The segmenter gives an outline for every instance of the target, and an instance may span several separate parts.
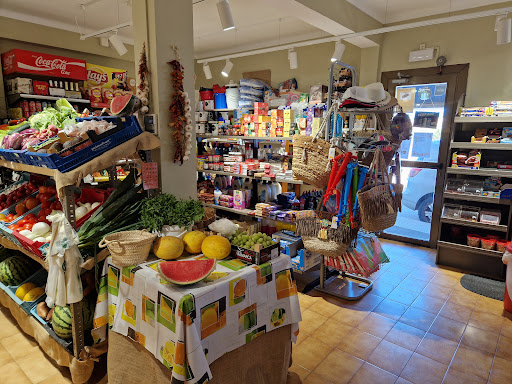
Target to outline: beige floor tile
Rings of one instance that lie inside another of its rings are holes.
[[[297,374],[301,380],[304,380],[306,377],[308,375],[312,372],[310,371],[296,363],[297,362],[293,362],[293,364],[288,368],[289,372],[293,372]]]
[[[349,382],[351,384],[367,384],[371,383],[388,384],[392,384],[396,382],[397,376],[383,370],[377,367],[367,363],[364,363],[361,367],[352,378]]]
[[[417,292],[413,292],[405,289],[400,288],[396,288],[388,295],[387,299],[389,299],[409,306],[417,298],[418,294]]]
[[[389,272],[396,273],[403,275],[408,275],[414,270],[415,266],[408,265],[403,263],[400,261],[392,265],[388,270]]]
[[[448,300],[448,302],[458,305],[466,307],[470,309],[474,309],[475,305],[478,300],[480,296],[471,292],[467,291],[458,291],[454,290],[450,296]]]
[[[2,339],[0,342],[3,346],[15,360],[24,356],[28,353],[39,350],[38,344],[29,336],[22,333],[17,333],[12,336]]]
[[[456,278],[451,276],[440,273],[439,273],[431,279],[431,283],[437,284],[446,287],[450,288],[454,288],[460,280]]]
[[[298,294],[301,310],[304,310],[308,308],[319,300],[320,300],[320,297],[311,296],[306,294],[302,294],[300,293]]]
[[[407,274],[399,274],[387,271],[378,278],[378,281],[381,282],[389,284],[394,286],[398,286],[405,278]]]
[[[322,315],[308,309],[302,312],[302,320],[299,324],[301,334],[303,332],[307,334],[311,334],[325,322],[329,318]]]
[[[38,383],[39,384],[71,384],[72,382],[70,378],[65,376],[61,373],[58,373],[58,374],[51,376],[48,378]]]
[[[415,279],[411,277],[406,277],[408,278],[404,279],[402,283],[400,283],[398,287],[404,289],[415,292],[419,294],[426,286],[428,282],[421,280]]]
[[[409,381],[404,379],[404,378],[399,377],[397,381],[396,380],[395,384],[414,384]]]
[[[428,282],[436,275],[436,272],[432,270],[421,268],[415,268],[408,276],[416,279]]]
[[[6,349],[0,344],[0,367],[4,365],[13,361],[14,361],[13,359]]]
[[[461,372],[476,376],[481,378],[487,380],[489,375],[493,360],[493,356],[485,352],[460,345],[452,361],[451,367]]]
[[[1,378],[1,384],[30,384],[32,383],[19,366],[15,362],[11,362],[3,366],[2,365]]]
[[[413,352],[384,340],[383,340],[370,356],[367,360],[367,362],[398,376],[407,363]]]
[[[358,326],[357,328],[363,331],[371,334],[380,338],[384,338],[386,335],[392,328],[396,322],[396,321],[390,319],[382,316],[375,313],[370,313]]]
[[[428,331],[437,335],[456,342],[458,343],[463,334],[466,327],[466,324],[457,321],[452,319],[446,318],[442,316],[438,316],[432,325],[431,329]]]
[[[320,299],[309,307],[309,310],[313,311],[329,318],[337,312],[338,312],[341,307],[341,305],[337,305],[324,299],[325,298],[320,298]]]
[[[373,283],[373,287],[371,291],[372,293],[376,295],[384,298],[388,296],[395,288],[395,286],[393,285],[382,282],[379,282],[378,280]]]
[[[457,370],[452,367],[450,367],[444,379],[443,384],[486,384],[488,380],[485,380],[476,376],[463,372]]]
[[[392,343],[413,351],[415,350],[424,336],[425,335],[425,331],[413,327],[399,322],[394,325],[394,326],[384,339]]]
[[[400,319],[399,321],[403,323],[425,331],[429,329],[435,318],[435,315],[425,311],[419,309],[413,308],[409,308]]]
[[[335,349],[322,361],[314,371],[315,374],[317,374],[334,383],[347,383],[362,365],[363,361],[340,350]]]
[[[447,299],[449,297],[453,290],[452,288],[447,287],[430,282],[424,289],[421,294],[423,294],[443,300]]]
[[[361,299],[355,302],[354,304],[350,303],[350,307],[354,307],[362,310],[371,311],[381,302],[384,298],[371,293],[368,293]],[[345,307],[349,307],[349,305],[345,305]]]
[[[494,361],[489,381],[492,384],[508,384],[512,383],[512,366],[510,362],[500,357],[496,357]]]
[[[474,311],[470,319],[468,324],[472,326],[492,332],[496,333],[500,333],[500,332],[504,319],[502,316],[498,316],[481,312]]]
[[[337,347],[339,349],[351,355],[359,358],[365,360],[375,349],[380,343],[382,339],[367,333],[356,328],[348,334]]]
[[[498,334],[481,329],[473,327],[468,325],[464,333],[461,343],[472,348],[481,350],[489,353],[494,355],[497,347],[499,336]]]
[[[503,318],[503,322],[501,331],[501,335],[512,339],[512,314],[506,314]]]
[[[384,299],[373,311],[373,312],[378,314],[389,318],[396,321],[403,315],[403,313],[407,310],[408,306],[388,299]]]
[[[507,360],[512,361],[512,338],[511,338],[501,335],[499,341],[496,356],[501,357]]]
[[[473,310],[467,307],[462,306],[448,301],[439,313],[441,316],[467,324],[473,312]]]
[[[420,309],[433,314],[438,314],[441,309],[445,303],[445,300],[435,298],[421,293],[411,305],[412,307]]]
[[[304,341],[299,345],[293,348],[293,353],[292,357],[294,362],[307,369],[313,371],[318,364],[334,349],[330,346],[310,336],[308,339]]]
[[[329,319],[325,322],[311,334],[311,336],[335,348],[343,339],[347,334],[353,330],[353,327],[339,322],[332,319]]]
[[[341,323],[349,325],[353,327],[357,326],[370,312],[368,311],[357,308],[341,308],[336,314],[331,317],[332,320],[337,321]]]
[[[416,350],[416,352],[422,355],[430,358],[444,364],[448,365],[452,359],[455,352],[459,344],[453,341],[436,335],[429,332],[425,336],[421,342]]]
[[[323,377],[315,373],[310,373],[303,382],[303,384],[331,384],[331,381],[330,381]]]
[[[21,332],[21,330],[17,327],[16,322],[10,315],[3,312],[1,312],[0,315],[0,340],[4,340],[3,339],[14,335]]]
[[[49,377],[55,375],[60,372],[56,365],[51,362],[50,358],[45,355],[41,350],[37,350],[25,355],[25,356],[16,360],[17,363],[27,376],[33,383],[37,383],[48,378]]]
[[[504,308],[503,301],[500,301],[485,297],[486,296],[480,296],[477,302],[475,307],[475,311],[480,312],[491,314],[498,316],[502,315]]]
[[[448,368],[448,365],[439,362],[428,358],[417,353],[414,353],[403,370],[400,376],[414,383],[431,384],[441,384],[441,383]]]
[[[445,275],[453,277],[457,279],[459,279],[465,274],[455,269],[449,269],[445,267],[439,267],[439,273]]]
[[[310,336],[304,332],[302,332],[299,328],[299,333],[297,337],[297,341],[294,346],[296,346],[300,344],[302,342]]]

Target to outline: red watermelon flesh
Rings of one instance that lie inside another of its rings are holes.
[[[110,110],[113,115],[119,115],[130,114],[136,111],[140,105],[140,101],[135,95],[131,94],[124,94],[126,95],[115,96],[111,101]]]
[[[170,261],[162,262],[158,264],[158,270],[162,278],[169,282],[179,285],[187,285],[196,283],[208,277],[215,268],[215,259],[210,259],[206,260],[192,260]]]

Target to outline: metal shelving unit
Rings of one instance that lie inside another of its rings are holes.
[[[217,135],[197,134],[196,136],[197,138],[212,139],[223,139],[246,140],[257,140],[278,141],[292,141],[293,137],[267,137],[245,136],[239,136]]]
[[[239,209],[231,208],[213,204],[202,203],[203,206],[206,207],[223,210],[229,212],[239,214],[245,216],[254,218],[259,219],[263,219],[282,223],[291,224],[295,225],[295,223],[290,221],[274,219],[269,217],[258,216],[254,214],[254,210],[246,209]]]
[[[509,228],[505,225],[496,225],[485,223],[469,221],[469,220],[454,219],[450,218],[442,217],[440,218],[441,223],[445,223],[463,226],[476,228],[492,230],[506,233]]]
[[[512,170],[489,168],[469,169],[471,168],[456,168],[448,167],[446,171],[449,174],[456,174],[469,175],[484,176],[505,177],[512,178]]]
[[[465,117],[457,116],[454,120],[455,123],[512,123],[512,116],[492,116],[470,117]]]
[[[510,205],[511,200],[506,199],[502,199],[495,197],[490,197],[475,195],[464,194],[458,193],[444,192],[444,198],[447,199],[466,201],[470,201],[488,203],[493,204],[506,205]]]
[[[236,177],[246,178],[248,179],[266,181],[275,181],[281,183],[296,184],[300,185],[304,184],[304,182],[300,180],[282,178],[278,177],[274,178],[266,177],[258,177],[236,174],[228,172],[212,170],[197,169],[197,172],[209,173],[212,174],[229,176]]]
[[[71,103],[78,103],[91,104],[90,100],[86,99],[78,99],[62,97],[50,96],[46,96],[31,94],[16,94],[12,95],[7,96],[9,103],[13,103],[19,99],[34,99],[41,100],[56,101],[60,99],[64,98],[70,102]]]
[[[450,147],[460,149],[470,149],[493,150],[504,150],[508,151],[512,150],[512,144],[504,143],[488,143],[466,142],[451,142]]]

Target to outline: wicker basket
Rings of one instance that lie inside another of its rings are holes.
[[[146,261],[149,255],[153,242],[157,235],[144,230],[135,230],[131,231],[123,231],[111,234],[104,237],[99,244],[100,248],[108,247],[109,251],[112,256],[113,262],[116,266],[123,267],[137,265]]]
[[[293,138],[293,159],[292,163],[293,171],[293,175],[306,183],[321,189],[327,187],[329,179],[330,173],[329,149],[331,148],[331,144],[325,140],[303,135],[295,135]],[[342,153],[341,149],[336,148],[336,156]]]

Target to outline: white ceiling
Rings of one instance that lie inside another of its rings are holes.
[[[300,18],[292,16],[291,8],[281,7],[269,0],[262,1],[248,0],[229,0],[236,26],[234,30],[223,32],[216,8],[216,0],[188,0],[194,2],[194,32],[195,54],[198,58],[232,53],[329,36],[328,31],[333,32],[322,23],[311,21],[309,16]],[[45,0],[43,7],[41,0],[0,0],[0,15],[20,20],[86,34],[131,20],[131,0],[100,0],[82,10],[81,3],[91,3],[91,0]],[[468,9],[480,6],[506,2],[506,0],[346,0],[382,23],[399,22],[421,17]],[[133,43],[133,29],[128,27],[119,31],[120,37],[127,43]],[[272,0],[279,3],[284,0]]]
[[[467,10],[478,7],[508,2],[510,0],[346,0],[370,16],[384,24],[407,21],[413,19],[443,14],[453,12]]]

